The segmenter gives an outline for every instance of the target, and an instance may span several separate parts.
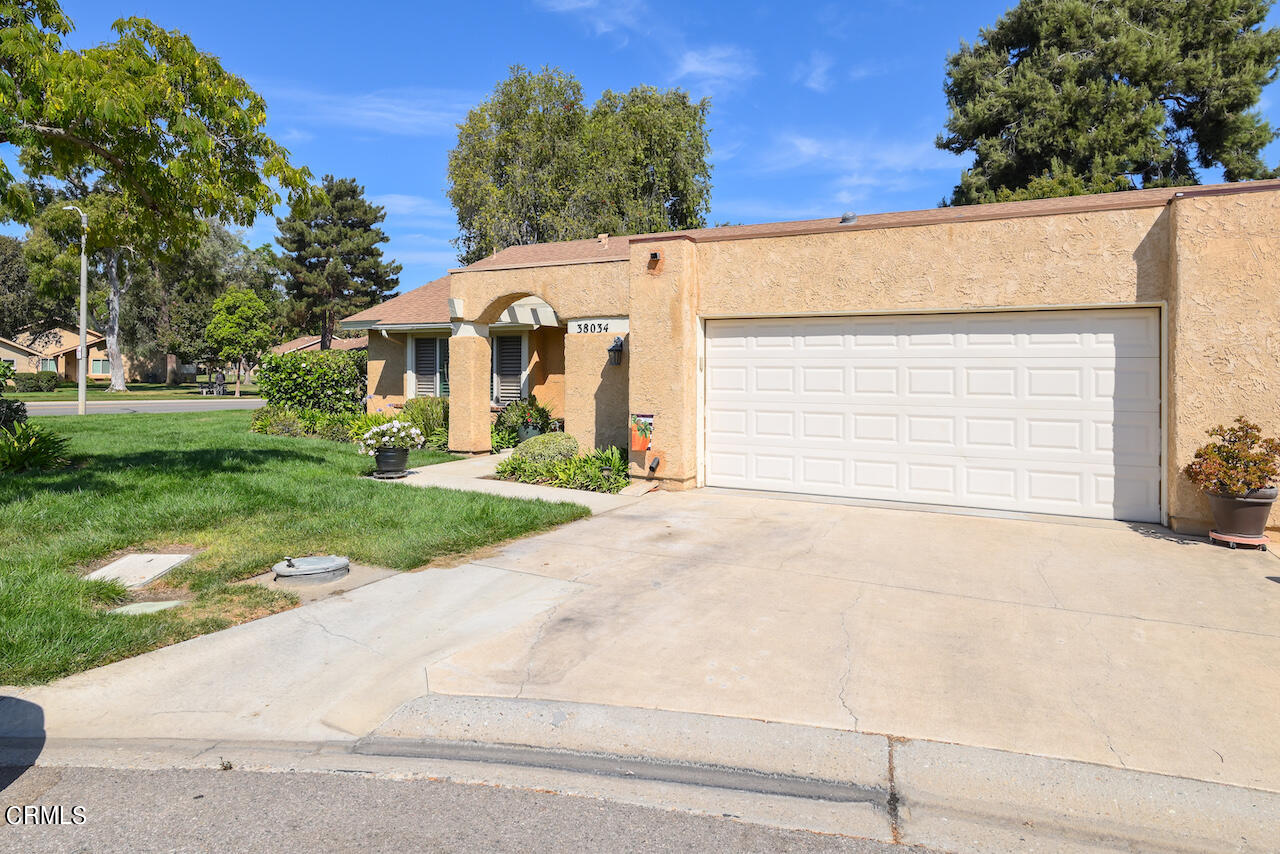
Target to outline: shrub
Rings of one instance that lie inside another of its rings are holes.
[[[1275,485],[1280,475],[1280,439],[1262,438],[1259,426],[1246,420],[1243,416],[1237,416],[1232,427],[1218,426],[1207,431],[1209,436],[1216,437],[1221,441],[1207,443],[1196,451],[1193,461],[1184,468],[1185,475],[1196,485],[1205,491],[1217,495],[1243,497],[1253,490]]]
[[[17,424],[25,423],[27,419],[27,412],[25,404],[21,401],[0,397],[0,431],[10,430]]]
[[[522,482],[609,493],[617,493],[627,486],[630,481],[627,471],[627,459],[618,448],[609,448],[595,451],[587,455],[536,462],[514,454],[498,466],[495,473],[500,478]]]
[[[362,409],[365,393],[367,356],[359,351],[302,351],[285,354],[269,354],[264,357],[257,373],[257,382],[261,394],[270,404],[289,407],[296,410],[314,410],[338,413],[357,413]]]
[[[513,455],[534,463],[546,462],[551,460],[575,458],[578,454],[579,448],[578,441],[569,434],[557,433],[547,433],[533,437],[518,445]]]
[[[266,433],[276,436],[299,437],[307,434],[296,412],[286,409],[282,409],[273,415],[266,426]]]
[[[13,375],[13,379],[15,391],[22,393],[40,391],[35,373],[29,372],[18,372]]]
[[[437,397],[425,396],[408,399],[399,415],[400,419],[408,422],[422,431],[424,435],[431,435],[441,428],[447,430],[449,405],[447,397]]]
[[[503,408],[496,419],[496,425],[500,428],[515,431],[522,427],[533,427],[543,432],[547,432],[551,429],[552,419],[548,409],[538,404],[534,395],[526,399],[514,401]]]
[[[491,428],[491,448],[494,453],[514,447],[520,442],[515,428],[509,428],[501,427],[495,423]]]
[[[15,369],[7,362],[0,361],[0,394],[2,394],[8,383],[12,379],[15,374]]]
[[[56,390],[59,384],[59,378],[57,373],[53,371],[38,371],[35,376],[39,391],[50,392]]]
[[[322,416],[317,423],[313,434],[318,438],[336,442],[350,442],[350,425],[356,416],[344,414],[333,413]]]
[[[449,432],[447,428],[440,428],[427,435],[425,446],[431,448],[442,451],[447,451],[449,447]]]
[[[250,431],[255,433],[266,434],[269,432],[268,427],[272,419],[281,413],[287,411],[282,407],[268,405],[259,408],[253,411],[250,423]]]
[[[69,466],[67,452],[69,440],[44,427],[24,422],[16,424],[10,430],[0,430],[0,471],[17,472]]]
[[[393,448],[406,449],[422,447],[424,437],[419,429],[404,421],[394,420],[372,427],[363,435],[358,443],[362,453],[373,456],[379,448]]]
[[[348,426],[348,440],[358,443],[368,430],[376,426],[388,423],[393,420],[390,414],[380,411],[354,416]]]

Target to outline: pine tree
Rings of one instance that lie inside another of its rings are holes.
[[[385,219],[385,211],[364,198],[364,189],[352,178],[337,179],[326,174],[315,198],[302,200],[294,204],[287,217],[277,220],[280,233],[277,240],[283,250],[281,265],[286,275],[286,290],[303,316],[308,330],[321,336],[321,349],[328,349],[339,320],[381,301],[398,286],[399,263],[383,261],[380,245],[389,239],[378,225]]]
[[[1167,186],[1199,183],[1198,169],[1221,167],[1228,182],[1271,176],[1259,153],[1277,135],[1256,109],[1262,87],[1276,78],[1280,49],[1280,30],[1263,25],[1273,0],[1118,0],[1104,4],[1082,0],[1022,0],[972,43],[948,57],[946,86],[950,114],[937,146],[958,154],[975,153],[974,165],[963,174],[950,202],[962,204],[1102,192],[1145,186]]]

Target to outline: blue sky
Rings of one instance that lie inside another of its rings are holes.
[[[355,177],[387,212],[388,254],[403,263],[402,288],[420,285],[456,265],[455,221],[445,193],[445,164],[458,122],[514,64],[559,66],[580,78],[588,103],[606,88],[620,90],[639,84],[684,88],[712,98],[713,222],[759,222],[932,207],[948,194],[966,162],[932,145],[946,115],[942,86],[945,55],[999,17],[1012,1],[845,0],[841,3],[662,2],[658,0],[525,0],[501,3],[388,0],[358,4],[320,0],[219,0],[62,0],[78,27],[69,44],[81,47],[107,40],[114,19],[137,14],[185,32],[266,97],[270,112],[269,131],[315,173]],[[262,218],[248,234],[253,243],[271,240],[275,221]],[[1264,93],[1263,112],[1280,125],[1275,88]],[[1269,162],[1280,162],[1280,143],[1269,149]]]

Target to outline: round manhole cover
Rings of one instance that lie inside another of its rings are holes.
[[[329,581],[345,576],[349,571],[349,559],[341,556],[326,555],[298,558],[288,558],[274,565],[273,570],[276,579],[286,581]]]

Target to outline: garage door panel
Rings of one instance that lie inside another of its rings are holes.
[[[713,485],[1159,521],[1161,459],[1159,317],[1153,310],[1103,310],[917,317],[837,318],[707,322],[707,483]]]

